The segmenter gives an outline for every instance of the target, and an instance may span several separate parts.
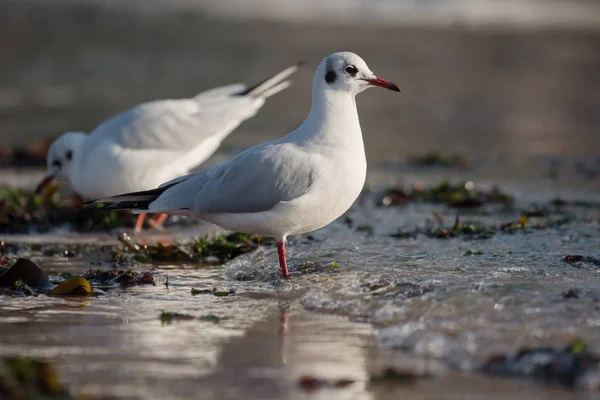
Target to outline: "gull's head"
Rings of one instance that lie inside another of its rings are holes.
[[[81,151],[82,144],[87,137],[86,133],[78,132],[67,132],[54,141],[48,150],[47,159],[47,171],[45,176],[36,188],[36,193],[40,192],[51,182],[55,179],[68,178],[70,173],[74,158],[77,153]]]
[[[342,91],[348,92],[355,95],[373,86],[382,87],[394,91],[400,92],[400,89],[393,83],[387,80],[377,77],[369,68],[363,59],[356,54],[351,52],[339,52],[327,56],[321,63],[317,70],[315,78],[315,84],[326,89]]]

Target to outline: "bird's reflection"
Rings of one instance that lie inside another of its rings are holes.
[[[280,307],[279,331],[280,341],[280,355],[281,365],[284,366],[287,364],[287,338],[289,326],[288,323],[290,304],[281,304]]]

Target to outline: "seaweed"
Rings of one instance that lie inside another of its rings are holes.
[[[570,289],[566,292],[565,292],[562,294],[564,299],[579,299],[579,291],[576,289]]]
[[[400,369],[393,367],[386,367],[370,376],[369,382],[371,385],[376,384],[390,383],[399,384],[415,384],[419,380],[423,378],[430,378],[432,375],[424,374],[420,374],[417,372],[409,370]]]
[[[451,168],[461,169],[466,170],[471,168],[473,163],[470,158],[459,155],[453,155],[445,154],[439,151],[433,151],[414,158],[410,160],[410,164],[417,167],[428,167]]]
[[[343,379],[333,379],[319,378],[315,376],[310,375],[306,375],[299,378],[298,383],[298,387],[302,390],[308,392],[314,392],[321,389],[331,388],[336,389],[341,389],[351,385],[355,383],[355,381],[351,379],[341,378]]]
[[[196,318],[190,315],[180,313],[176,312],[162,311],[159,317],[162,325],[168,325],[175,321],[191,320],[195,320]],[[202,316],[197,319],[201,321],[211,322],[217,324],[222,320],[227,318],[217,316],[213,314],[208,314]]]
[[[294,271],[294,270],[302,275],[322,273],[336,273],[341,272],[341,267],[336,261],[332,261],[327,263],[318,261],[316,262],[310,262],[293,265],[289,268]]]
[[[586,264],[589,264],[593,266],[600,266],[600,259],[592,257],[580,255],[567,255],[562,258],[562,262],[563,261],[576,267],[579,267]]]
[[[69,225],[74,231],[92,231],[107,230],[122,227],[133,227],[136,218],[133,214],[121,211],[99,212],[93,207],[81,207],[81,200],[70,197],[64,198],[56,191],[57,187],[53,186],[42,195],[35,194],[21,189],[7,188],[0,189],[0,233],[27,233],[33,231],[45,232],[60,226]]]
[[[356,231],[359,232],[363,232],[368,236],[373,236],[374,232],[374,228],[373,225],[367,224],[361,224],[356,227]]]
[[[48,361],[22,356],[20,357],[8,357],[0,359],[0,398],[7,399],[73,399],[76,397],[71,396],[59,380],[57,371],[53,364]]]
[[[168,325],[172,323],[174,321],[188,320],[192,320],[195,318],[192,316],[175,312],[172,312],[162,311],[159,317],[160,320],[162,325]]]
[[[547,383],[559,384],[571,388],[586,387],[585,377],[591,373],[597,373],[600,366],[600,357],[590,352],[585,342],[580,339],[576,339],[564,348],[522,348],[517,353],[492,357],[482,366],[482,371],[488,374],[521,378],[527,377]]]
[[[443,181],[439,184],[431,188],[426,188],[420,184],[415,185],[411,187],[398,187],[385,189],[378,200],[378,204],[384,206],[400,205],[412,203],[426,203],[443,204],[454,207],[474,208],[489,204],[511,204],[515,201],[512,195],[502,192],[496,185],[489,190],[484,190],[476,189],[473,182],[465,182],[453,185],[447,181]]]
[[[30,287],[21,280],[16,280],[10,288],[14,295],[15,294],[19,294],[25,296],[34,296],[38,294]]]
[[[459,237],[462,237],[468,239],[489,239],[496,233],[496,229],[477,222],[460,222],[460,216],[457,215],[454,224],[450,227],[444,226],[440,224],[427,224],[423,227],[418,227],[410,232],[399,231],[390,235],[392,237],[399,239],[415,238],[419,235],[424,235],[431,238],[444,239]]]
[[[258,235],[254,235],[243,233],[233,233],[225,235],[220,235],[210,238],[199,238],[194,240],[192,248],[193,253],[196,257],[204,259],[211,258],[215,258],[221,262],[232,259],[238,256],[254,250],[266,242],[273,243],[273,240],[268,240]]]
[[[461,237],[474,240],[489,239],[496,233],[494,229],[483,224],[475,222],[467,222],[461,223],[457,216],[455,224],[451,227],[435,226],[427,229],[423,232],[425,236],[433,238],[439,238],[444,239],[448,238]]]
[[[139,262],[145,263],[164,262],[179,262],[183,261],[194,262],[215,262],[220,264],[246,253],[253,251],[263,244],[275,242],[256,235],[241,233],[222,234],[211,237],[196,238],[187,243],[159,243],[151,245],[136,243],[127,234],[121,233],[118,238],[124,246],[123,250],[115,251],[113,255],[113,261],[118,265],[130,265]]]
[[[568,217],[563,217],[555,219],[549,218],[545,221],[540,223],[531,224],[528,218],[523,215],[516,220],[497,225],[486,225],[482,223],[474,221],[461,222],[458,214],[452,227],[436,223],[432,225],[429,220],[423,227],[417,227],[411,231],[406,231],[400,230],[388,236],[398,239],[409,239],[418,237],[420,235],[438,239],[461,238],[468,240],[478,240],[489,239],[497,234],[513,234],[519,232],[528,233],[537,230],[541,230],[555,227],[559,227],[574,221]]]
[[[499,228],[500,231],[509,233],[519,231],[524,229],[528,224],[528,218],[524,216],[521,216],[517,221],[513,221],[502,224]]]
[[[6,255],[4,254],[0,254],[0,273],[10,265],[12,264],[12,260]]]
[[[155,285],[154,277],[148,272],[138,272],[130,269],[122,270],[112,269],[114,270],[101,270],[97,269],[95,270],[89,270],[84,274],[84,278],[91,282],[102,284],[119,285],[124,287],[128,286],[143,285],[149,284],[151,285]]]

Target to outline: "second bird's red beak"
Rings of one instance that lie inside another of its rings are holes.
[[[51,183],[54,178],[54,176],[52,175],[46,175],[38,185],[35,190],[35,193],[38,194],[49,184]]]
[[[400,90],[397,85],[396,85],[390,81],[380,78],[377,77],[373,79],[362,79],[365,81],[374,86],[376,86],[388,89],[394,91],[400,92]]]

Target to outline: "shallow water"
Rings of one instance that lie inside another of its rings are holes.
[[[600,208],[571,206],[572,222],[546,229],[501,233],[485,240],[417,238],[397,239],[389,235],[431,224],[437,211],[450,227],[458,211],[439,205],[375,206],[376,194],[367,192],[347,215],[353,222],[349,228],[343,218],[308,236],[291,239],[288,252],[293,272],[300,263],[337,261],[341,271],[297,274],[288,282],[279,281],[275,248],[266,246],[220,266],[186,265],[137,265],[136,269],[153,271],[157,285],[107,290],[105,295],[90,298],[0,297],[0,355],[26,353],[55,360],[63,381],[75,392],[123,398],[205,398],[292,399],[315,398],[389,399],[396,398],[594,398],[594,394],[529,382],[487,377],[475,372],[490,355],[515,351],[523,346],[548,345],[562,347],[577,336],[600,352],[599,267],[586,263],[568,264],[561,259],[567,254],[597,255],[600,248]],[[494,182],[517,197],[519,208],[560,198],[599,201],[599,94],[597,34],[583,31],[518,31],[386,28],[217,21],[191,15],[137,18],[84,7],[54,10],[52,19],[16,13],[0,13],[0,32],[22,45],[4,47],[10,62],[0,64],[0,136],[4,144],[76,128],[88,130],[110,114],[147,99],[192,95],[194,90],[239,79],[251,82],[302,57],[311,64],[295,78],[296,84],[233,134],[209,164],[225,160],[243,148],[278,136],[298,125],[309,109],[312,68],[327,52],[348,48],[363,55],[375,72],[400,84],[402,95],[371,91],[357,99],[370,163],[367,186],[375,190],[401,182],[435,184],[442,179],[474,181],[477,188]],[[28,256],[51,274],[85,272],[88,268],[111,267],[109,256],[47,257],[29,245],[48,242],[63,250],[82,243],[117,244],[116,233],[97,235],[60,231],[45,235],[0,236],[3,242],[21,244],[14,256]],[[472,169],[416,168],[407,159],[435,149],[473,157]],[[491,208],[486,216],[460,211],[461,219],[495,225],[517,220],[520,211]],[[32,187],[43,170],[1,170],[0,183]],[[216,229],[203,224],[149,236],[149,240],[184,240]],[[417,378],[407,381],[375,381],[370,378],[387,365],[410,371]],[[342,388],[322,387],[312,392],[298,382],[312,376],[332,381],[346,379],[353,382]],[[191,287],[232,286],[234,296],[191,295]],[[195,318],[161,324],[161,311],[179,312]],[[217,323],[200,319],[212,313],[222,319]],[[358,225],[371,225],[372,231],[357,232]],[[249,282],[236,280],[243,274],[254,277]],[[579,298],[563,297],[573,288]]]
[[[420,236],[416,239],[394,239],[387,235],[414,223],[422,224],[426,215],[439,207],[423,205],[374,209],[367,200],[349,212],[355,226],[367,221],[375,226],[373,235],[355,231],[340,220],[308,237],[294,238],[288,246],[292,272],[304,262],[336,260],[342,268],[337,272],[296,275],[288,282],[280,282],[275,248],[267,246],[233,260],[224,266],[183,265],[137,266],[139,270],[151,269],[157,285],[108,290],[104,296],[85,298],[0,298],[0,354],[31,354],[56,360],[63,378],[75,392],[138,398],[285,398],[305,398],[310,394],[297,383],[307,376],[333,380],[348,379],[354,382],[349,387],[316,390],[317,397],[389,399],[401,394],[427,398],[440,393],[458,397],[468,393],[475,397],[492,391],[500,398],[526,398],[532,395],[561,398],[574,395],[559,388],[546,388],[530,383],[491,379],[479,374],[468,374],[491,356],[513,351],[522,346],[561,346],[579,336],[594,349],[600,349],[598,267],[562,262],[562,256],[572,253],[594,255],[600,247],[600,209],[579,209],[576,224],[525,233],[499,234],[488,240],[436,239]],[[20,252],[42,265],[49,273],[78,272],[110,265],[109,259],[68,258],[46,257],[33,250]],[[399,366],[422,377],[413,383],[368,383],[382,366]],[[236,289],[233,296],[191,295],[191,288],[209,288],[215,286]],[[159,316],[162,311],[178,312],[196,318],[162,324]],[[467,218],[510,221],[513,214]],[[254,280],[241,282],[235,279],[242,272],[253,274]],[[211,313],[221,318],[219,323],[200,320]],[[573,288],[578,294],[578,299],[565,299],[563,295]],[[61,241],[56,249],[73,247],[73,241]],[[23,242],[26,237],[2,237],[4,241]],[[482,254],[464,255],[468,249]],[[78,241],[86,242],[84,233]]]

